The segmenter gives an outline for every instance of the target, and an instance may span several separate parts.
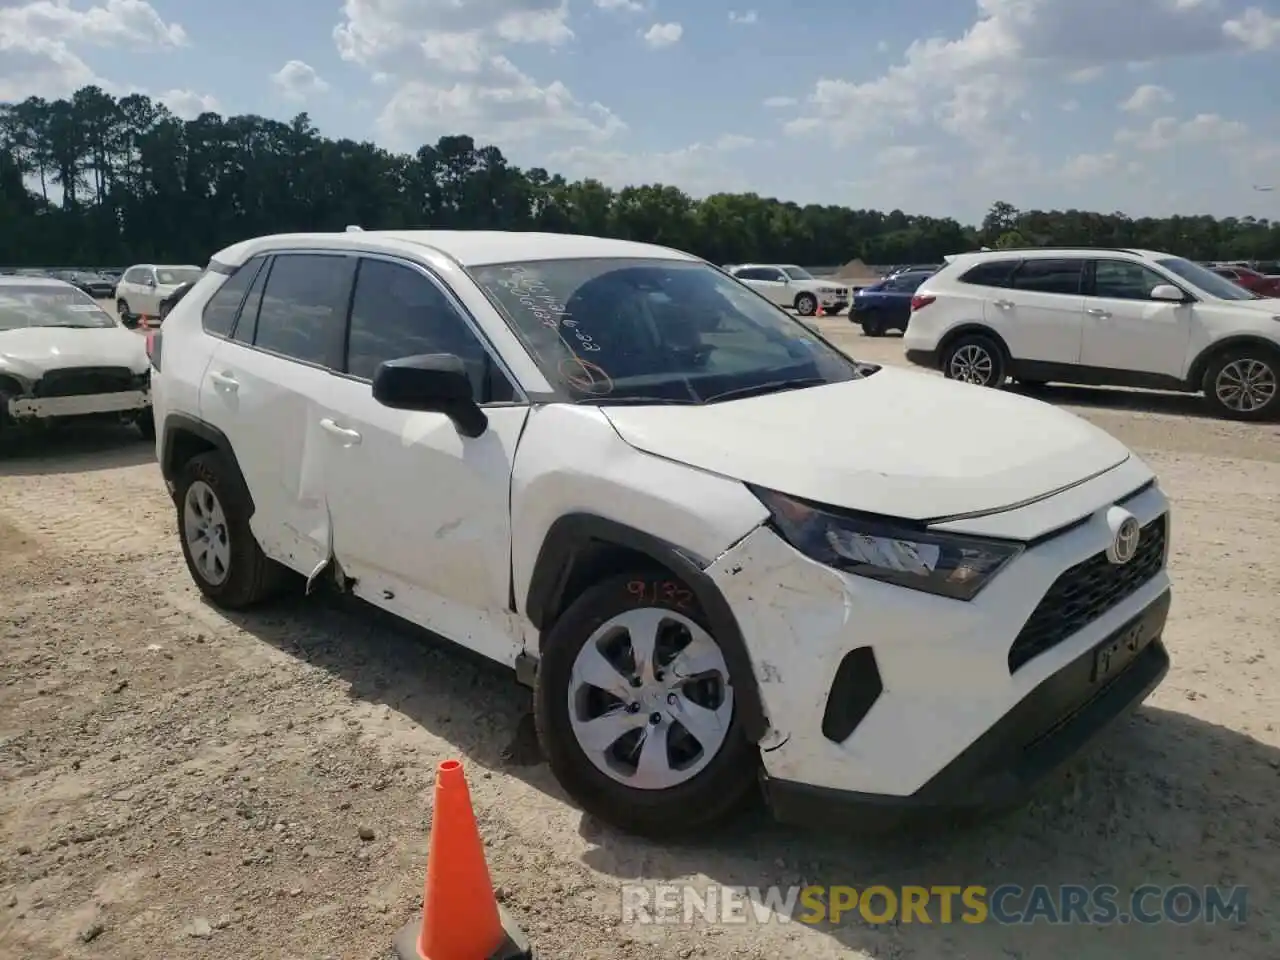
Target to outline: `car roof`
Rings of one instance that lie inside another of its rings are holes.
[[[442,230],[362,231],[340,233],[303,233],[270,235],[247,240],[226,248],[215,255],[213,260],[235,266],[252,256],[275,249],[296,248],[384,251],[415,253],[414,248],[428,248],[445,254],[465,267],[526,261],[596,258],[641,258],[700,262],[700,258],[666,247],[624,240],[579,235],[527,232]]]

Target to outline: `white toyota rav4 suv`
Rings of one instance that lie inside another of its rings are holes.
[[[581,806],[625,829],[656,836],[705,829],[762,790],[778,818],[805,821],[844,804],[851,825],[1007,803],[1145,697],[1166,675],[1168,504],[1148,467],[1117,441],[1078,417],[1035,400],[853,360],[715,266],[671,249],[611,239],[529,233],[369,232],[267,236],[224,249],[173,312],[152,348],[158,460],[175,501],[180,543],[196,585],[217,605],[244,608],[291,580],[332,585],[502,663],[533,688],[539,739],[555,774]]]
[[[1208,403],[1219,415],[1242,420],[1262,420],[1280,417],[1280,300],[1262,298],[1194,262],[1170,255],[1135,249],[1045,249],[988,251],[955,256],[916,291],[904,343],[907,358],[918,365],[941,369],[947,377],[984,386],[1002,386],[1008,377],[1028,385],[1054,382],[1204,393]]]

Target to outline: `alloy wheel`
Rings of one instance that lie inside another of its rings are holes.
[[[1272,366],[1260,360],[1244,358],[1227,363],[1216,377],[1214,386],[1215,394],[1224,407],[1238,413],[1250,413],[1263,409],[1275,399],[1278,388],[1276,371]]]
[[[966,344],[958,349],[950,359],[949,370],[952,379],[974,385],[985,386],[990,382],[994,374],[995,362],[988,350],[978,344]]]

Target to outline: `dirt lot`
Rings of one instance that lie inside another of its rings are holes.
[[[1141,959],[1222,955],[1271,959],[1280,951],[1280,729],[1280,437],[1275,427],[1241,426],[1199,418],[1194,400],[1050,389],[1044,396],[1075,408],[1131,445],[1156,468],[1175,503],[1175,609],[1167,637],[1175,663],[1170,677],[1142,710],[1023,812],[960,834],[869,842],[834,839],[822,823],[809,832],[778,828],[757,817],[697,848],[666,849],[614,835],[567,804],[543,765],[529,764],[521,744],[528,698],[515,683],[364,610],[296,602],[233,619],[205,607],[188,579],[152,451],[126,430],[82,431],[0,455],[0,955],[7,958],[379,958],[420,900],[434,764],[451,756],[465,759],[496,885],[544,958],[813,957]],[[639,879],[731,884],[1116,884],[1246,884],[1251,892],[1244,925],[1049,927],[870,925],[850,919],[834,930],[785,925],[662,927],[619,924],[619,883]],[[861,339],[838,317],[822,321],[863,358],[901,363],[899,343]],[[832,423],[835,437],[861,425]]]

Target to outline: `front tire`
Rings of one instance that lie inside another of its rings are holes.
[[[1002,387],[1006,378],[1006,363],[1003,350],[991,338],[978,334],[965,334],[948,346],[942,359],[942,371],[948,379],[985,387]]]
[[[234,468],[222,453],[208,452],[194,457],[182,467],[176,486],[177,525],[183,553],[193,580],[204,595],[219,607],[235,610],[251,606],[275,594],[284,582],[285,570],[262,552],[250,528],[249,521],[251,512],[247,493]]]
[[[535,716],[540,742],[556,779],[586,812],[627,832],[655,839],[686,836],[727,823],[756,795],[758,756],[742,731],[726,660],[690,590],[667,573],[640,570],[596,584],[580,596],[546,633],[535,688]]]
[[[123,325],[127,328],[132,329],[136,328],[139,324],[138,317],[130,313],[129,307],[127,303],[123,298],[116,301],[116,309],[118,317]]]
[[[800,316],[808,317],[812,316],[816,313],[818,304],[816,297],[811,294],[805,293],[798,295],[795,301],[795,309]]]
[[[1254,422],[1269,420],[1280,416],[1280,355],[1250,345],[1224,351],[1210,362],[1202,385],[1208,405],[1219,416],[1239,421]]]
[[[156,438],[156,430],[154,414],[151,409],[146,409],[138,414],[135,419],[134,423],[143,439],[147,441],[154,442]]]

